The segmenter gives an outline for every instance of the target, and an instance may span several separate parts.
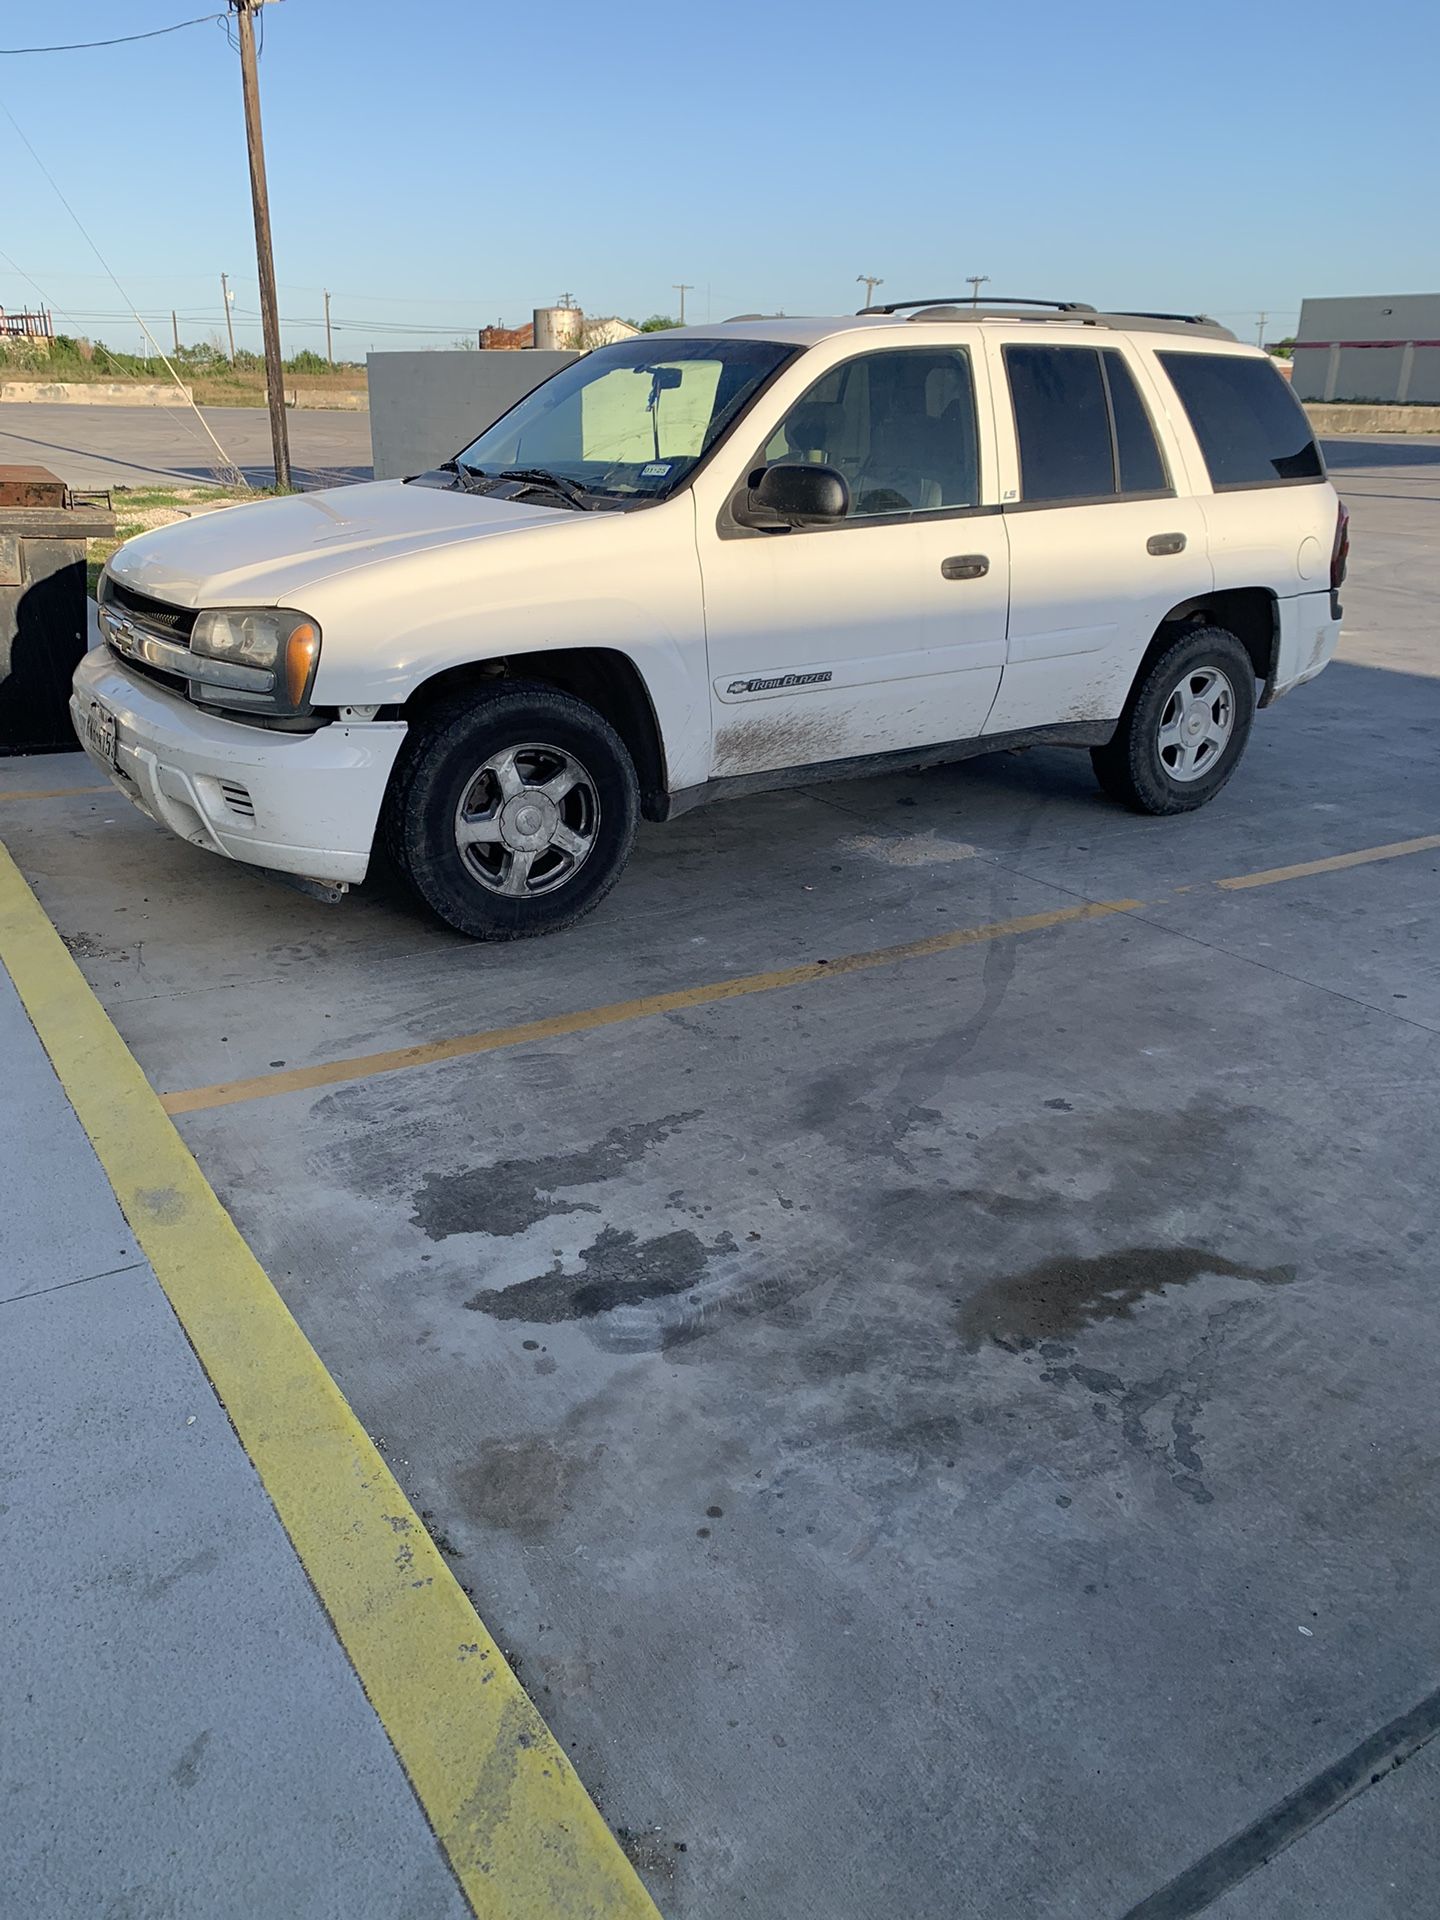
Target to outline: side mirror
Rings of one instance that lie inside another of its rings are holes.
[[[833,467],[800,463],[777,463],[751,474],[745,506],[755,513],[754,525],[776,520],[794,526],[844,519],[850,508],[850,492],[844,477]]]

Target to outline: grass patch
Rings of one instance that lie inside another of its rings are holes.
[[[111,490],[120,510],[163,508],[185,509],[197,505],[244,500],[254,493],[258,498],[261,489],[240,490],[218,486],[117,488]]]
[[[37,382],[166,384],[170,377],[161,359],[109,349],[103,344],[60,334],[44,349],[32,343],[0,342],[0,379]],[[182,347],[169,356],[178,374],[200,404],[264,406],[266,382],[264,365],[260,355],[242,350],[231,360],[215,344],[199,343]],[[367,367],[361,363],[342,363],[332,367],[321,355],[305,350],[284,363],[283,383],[287,392],[299,390],[322,405],[327,394],[351,393],[367,387]]]

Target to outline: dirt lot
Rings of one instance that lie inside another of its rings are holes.
[[[755,798],[645,830],[630,873],[600,915],[559,940],[482,951],[441,932],[380,887],[329,909],[179,845],[104,790],[78,755],[0,767],[0,831],[219,1192],[432,1529],[671,1920],[1084,1920],[1123,1915],[1308,1783],[1440,1684],[1437,1303],[1440,858],[1439,442],[1377,440],[1329,448],[1355,527],[1342,661],[1259,721],[1246,766],[1212,808],[1175,822],[1134,818],[1099,796],[1083,753],[1030,751],[912,776]],[[1221,1920],[1375,1920],[1433,1910],[1436,1746],[1235,1889],[1200,1902]],[[629,1002],[623,1016],[528,1024]],[[1168,1896],[1147,1917],[1200,1911]],[[797,984],[756,977],[816,964]]]

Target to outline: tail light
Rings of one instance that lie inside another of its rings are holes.
[[[1349,533],[1350,517],[1346,506],[1339,502],[1330,571],[1330,589],[1333,595],[1338,592],[1346,577],[1350,548]]]

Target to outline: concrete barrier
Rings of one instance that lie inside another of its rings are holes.
[[[172,383],[149,384],[118,382],[53,382],[37,380],[4,382],[0,387],[0,403],[27,402],[31,403],[136,406],[171,406],[192,401],[192,389]]]
[[[286,390],[286,405],[293,409],[306,410],[343,410],[358,411],[365,410],[370,403],[367,389],[334,389],[323,387],[309,388],[299,387]]]
[[[1316,432],[1322,434],[1433,434],[1440,433],[1440,406],[1428,405],[1321,402],[1306,401],[1302,403]]]

